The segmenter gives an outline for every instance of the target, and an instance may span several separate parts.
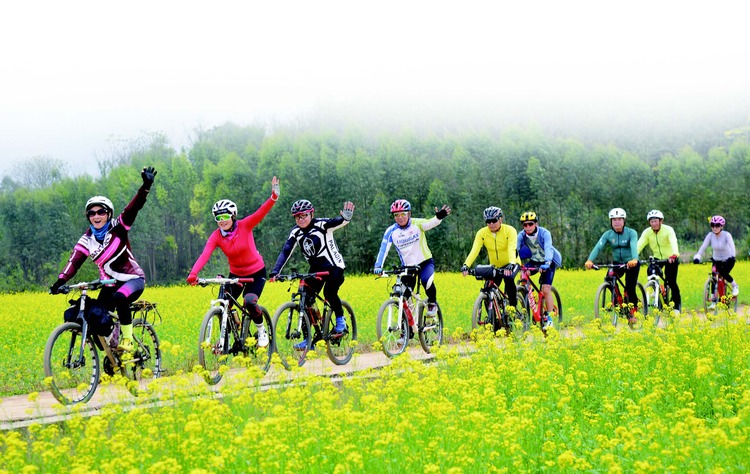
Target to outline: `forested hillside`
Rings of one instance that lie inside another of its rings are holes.
[[[216,200],[226,197],[237,202],[242,216],[254,212],[269,195],[272,176],[281,178],[281,199],[255,231],[255,239],[268,267],[272,266],[293,223],[288,209],[295,200],[305,197],[314,203],[317,217],[335,217],[346,199],[357,205],[352,223],[335,235],[351,273],[371,270],[384,229],[392,223],[388,205],[398,197],[410,200],[418,217],[432,215],[435,206],[450,204],[455,212],[427,236],[439,270],[457,270],[471,247],[474,234],[483,225],[482,210],[489,205],[502,206],[508,223],[519,229],[518,217],[523,210],[534,209],[562,252],[566,266],[580,266],[601,233],[608,228],[607,210],[620,206],[628,211],[628,224],[640,232],[646,227],[645,214],[652,208],[661,209],[677,232],[683,253],[691,256],[708,230],[707,217],[713,214],[725,215],[741,256],[747,254],[748,194],[750,179],[750,146],[743,128],[709,136],[710,148],[691,142],[658,154],[653,147],[628,149],[610,143],[597,145],[578,138],[564,138],[532,128],[480,129],[425,131],[408,128],[377,132],[365,127],[285,127],[272,130],[229,124],[199,133],[189,148],[175,151],[161,134],[100,164],[97,179],[86,174],[70,177],[53,169],[35,170],[45,176],[43,180],[5,176],[0,191],[0,290],[11,291],[50,285],[87,225],[82,209],[91,195],[108,195],[119,213],[141,183],[139,169],[149,164],[159,171],[150,198],[131,231],[133,249],[151,284],[182,282],[202,249],[208,234],[216,228],[209,209]],[[203,275],[228,271],[219,251]],[[96,275],[90,265],[81,277]]]

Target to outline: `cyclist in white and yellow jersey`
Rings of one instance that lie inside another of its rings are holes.
[[[472,248],[461,269],[462,275],[467,276],[470,267],[478,256],[482,248],[486,248],[489,262],[493,267],[503,268],[503,272],[495,279],[495,283],[499,285],[501,280],[505,282],[505,291],[511,307],[517,307],[517,294],[514,279],[520,267],[520,261],[517,254],[517,232],[515,228],[503,223],[503,210],[498,207],[492,206],[485,209],[483,213],[486,224],[484,228],[480,229],[476,234]]]
[[[436,287],[434,283],[434,261],[426,239],[425,232],[439,225],[443,219],[451,213],[451,208],[444,204],[441,209],[435,208],[435,216],[429,219],[411,218],[411,204],[406,199],[398,199],[392,203],[390,210],[395,220],[394,224],[387,228],[384,234],[374,268],[374,274],[380,274],[391,245],[395,245],[402,265],[409,266],[420,265],[419,277],[424,287],[428,302],[426,316],[435,316],[437,312]],[[413,276],[408,276],[402,280],[410,288],[414,287],[415,282]]]

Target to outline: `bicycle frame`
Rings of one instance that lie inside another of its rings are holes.
[[[731,295],[731,291],[728,295],[726,281],[718,271],[716,266],[716,262],[712,259],[711,264],[711,271],[704,287],[704,299],[703,297],[704,312],[713,311],[716,315],[718,312],[718,304],[726,305],[727,309],[732,309],[736,312],[738,308],[738,301],[737,297]],[[713,307],[709,306],[710,303]]]
[[[490,266],[482,266],[480,265],[468,271],[478,280],[484,280],[479,296],[475,302],[472,314],[472,328],[475,329],[491,323],[493,332],[501,328],[506,328],[506,333],[510,333],[511,327],[508,316],[508,300],[507,296],[500,288],[494,280],[498,273],[505,269],[492,267],[492,273],[488,273]],[[484,304],[487,311],[487,318],[480,317],[482,309],[479,305]],[[480,275],[476,274],[481,267]]]
[[[530,312],[534,322],[540,322],[541,320],[543,301],[543,296],[540,288],[531,278],[531,272],[539,269],[537,267],[533,267],[522,266],[520,270],[520,278],[519,282],[521,287],[525,288],[528,299],[527,300],[530,307]],[[550,311],[549,307],[546,311]]]
[[[394,357],[405,351],[410,339],[417,335],[421,346],[426,353],[431,353],[433,346],[442,344],[443,338],[443,325],[442,312],[439,306],[435,315],[427,316],[427,302],[421,295],[420,291],[423,285],[419,277],[420,267],[417,265],[396,267],[389,271],[382,272],[379,278],[396,278],[396,282],[391,288],[388,299],[382,304],[378,312],[376,330],[378,339],[386,356]],[[413,289],[402,280],[407,277],[413,277],[415,281]]]
[[[198,279],[198,285],[205,286],[212,283],[216,283],[220,285],[216,299],[211,300],[210,307],[220,307],[222,315],[220,329],[219,345],[212,349],[219,353],[224,353],[230,349],[227,346],[229,342],[229,331],[233,332],[236,340],[240,341],[242,329],[245,319],[249,317],[245,309],[232,295],[228,288],[228,285],[240,283],[249,283],[255,280],[251,278],[233,278],[229,279],[219,276],[217,278],[209,279]],[[242,314],[242,319],[238,321],[229,317],[230,311],[233,307],[239,308],[239,310]],[[209,321],[208,326],[208,333],[212,330],[213,321]]]
[[[627,264],[594,264],[593,269],[607,268],[607,273],[602,284],[598,288],[595,298],[595,317],[599,318],[601,309],[611,312],[612,324],[617,325],[618,316],[624,316],[628,318],[630,325],[635,324],[632,320],[639,308],[635,304],[630,302],[630,298],[625,288],[625,284],[622,279],[615,270],[627,268]],[[645,291],[640,283],[636,282],[636,291],[641,293],[641,301],[646,304],[645,295]],[[642,305],[642,315],[646,317],[648,310],[648,304]],[[611,294],[608,302],[604,301],[607,289]],[[607,309],[606,304],[611,304],[611,309]]]
[[[114,319],[115,324],[110,335],[106,336],[91,333],[86,314],[89,298],[88,291],[98,289],[107,284],[115,283],[114,279],[79,283],[60,287],[60,293],[66,294],[73,290],[80,290],[80,295],[74,321],[67,315],[65,322],[54,329],[47,341],[44,353],[44,369],[54,396],[63,404],[86,402],[93,396],[99,383],[99,378],[102,369],[107,375],[114,375],[117,370],[124,377],[136,382],[127,384],[129,391],[137,396],[140,390],[137,383],[147,370],[153,370],[152,376],[158,377],[162,374],[161,363],[161,356],[158,337],[148,319],[149,312],[153,310],[156,317],[161,318],[155,303],[140,301],[131,304],[131,311],[142,316],[133,320],[133,340],[135,347],[133,351],[127,353],[130,357],[121,357],[122,351],[116,350],[119,322],[117,315],[109,310],[109,315]],[[153,359],[154,367],[146,367],[145,363]],[[99,352],[105,353],[105,357],[101,362]],[[88,374],[85,368],[88,366],[92,369]],[[80,383],[75,382],[75,378],[80,378]],[[87,355],[92,359],[87,362]]]
[[[338,322],[331,306],[306,280],[312,278],[321,279],[330,273],[325,271],[302,274],[293,269],[290,275],[277,275],[273,281],[290,281],[299,280],[297,291],[292,294],[291,300],[281,305],[275,313],[273,322],[275,346],[276,351],[284,367],[288,369],[295,364],[301,367],[305,362],[308,351],[314,348],[315,343],[321,340],[325,341],[328,357],[335,365],[344,365],[351,359],[356,345],[357,331],[356,317],[349,303],[342,299],[341,303],[345,328],[337,330]],[[318,302],[322,303],[322,314],[318,307]]]

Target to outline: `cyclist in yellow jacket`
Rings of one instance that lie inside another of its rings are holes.
[[[663,223],[664,216],[662,212],[658,210],[651,210],[647,215],[647,219],[650,227],[646,228],[642,233],[637,243],[637,247],[638,253],[642,252],[645,247],[648,246],[653,256],[661,260],[668,260],[667,264],[663,264],[657,269],[648,268],[648,272],[655,271],[661,272],[661,266],[664,266],[664,281],[670,287],[672,300],[674,303],[674,312],[678,314],[681,308],[681,297],[679,288],[677,282],[677,278],[679,262],[679,250],[676,235],[672,227],[664,224]]]
[[[511,307],[517,307],[517,293],[514,279],[520,267],[517,252],[517,230],[511,226],[503,223],[503,212],[501,208],[492,206],[484,210],[485,227],[479,230],[476,234],[472,248],[461,269],[462,275],[467,276],[470,267],[478,256],[482,248],[486,248],[489,262],[492,266],[503,269],[501,274],[493,280],[499,286],[501,280],[505,282],[505,291]]]

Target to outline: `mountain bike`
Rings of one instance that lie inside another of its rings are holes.
[[[707,315],[711,310],[714,314],[718,313],[720,304],[724,308],[732,310],[736,313],[738,309],[738,297],[732,296],[731,289],[731,284],[727,284],[725,280],[718,271],[714,260],[711,260],[712,268],[704,285],[703,302],[704,311]]]
[[[642,284],[638,282],[636,288],[640,300],[639,307],[635,307],[629,302],[625,289],[625,285],[621,277],[618,275],[617,270],[625,269],[628,264],[594,264],[593,268],[597,270],[601,268],[607,268],[608,270],[603,283],[598,287],[595,298],[595,318],[608,317],[611,321],[613,326],[617,326],[618,320],[621,317],[628,319],[631,328],[636,328],[638,321],[630,321],[635,318],[635,314],[639,308],[642,310],[642,314],[646,319],[648,311],[648,305],[642,304],[646,301],[645,290]]]
[[[257,305],[262,314],[264,327],[269,337],[269,344],[263,348],[258,345],[258,330],[246,308],[234,298],[230,290],[230,285],[239,285],[252,282],[253,278],[226,278],[220,275],[215,278],[199,278],[196,283],[204,287],[213,284],[219,285],[217,298],[211,301],[209,309],[204,317],[199,331],[198,348],[198,362],[205,369],[204,378],[211,385],[218,383],[234,358],[242,357],[242,364],[259,367],[263,372],[268,369],[273,349],[272,325],[269,313],[263,306]]]
[[[96,290],[107,284],[114,284],[116,279],[85,282],[61,286],[59,294],[67,294],[72,291],[80,291],[80,298],[70,301],[71,306],[65,313],[65,322],[54,329],[47,340],[44,352],[44,372],[53,395],[62,405],[88,402],[94,394],[100,381],[101,371],[112,378],[117,373],[132,380],[127,385],[130,392],[137,396],[140,392],[139,382],[143,379],[162,376],[162,357],[159,339],[154,328],[157,318],[161,322],[161,316],[156,308],[156,304],[138,300],[130,306],[133,313],[133,333],[134,351],[130,353],[118,349],[120,329],[117,315],[104,309],[88,292]],[[97,314],[107,320],[109,334],[95,333],[93,322],[94,307]],[[100,351],[104,353],[104,359],[100,362]]]
[[[649,308],[654,320],[654,326],[658,325],[661,317],[661,313],[670,308],[669,303],[671,299],[671,289],[664,279],[662,268],[663,265],[669,262],[667,259],[660,260],[652,256],[640,262],[642,264],[647,264],[647,282],[645,286],[645,294],[646,296],[645,303]]]
[[[379,308],[376,325],[377,337],[381,344],[384,354],[391,358],[403,353],[408,345],[410,339],[416,334],[424,351],[429,353],[443,342],[443,315],[438,304],[436,316],[427,316],[427,300],[422,298],[420,294],[421,281],[419,277],[420,267],[416,266],[402,266],[394,267],[389,271],[383,271],[378,278],[391,278],[395,277],[395,282],[392,286],[389,297]],[[416,281],[413,290],[404,282],[402,278],[412,276]]]
[[[542,321],[544,296],[540,288],[531,278],[532,274],[539,270],[538,267],[522,265],[520,269],[520,279],[517,288],[518,299],[526,314],[523,318],[525,325],[524,329],[527,330],[529,324],[538,324],[544,333],[546,334]],[[554,298],[554,307],[550,310],[548,307],[547,311],[554,323],[559,327],[563,320],[563,309],[560,296],[558,291],[553,285],[550,290]]]
[[[487,327],[491,328],[493,333],[501,329],[505,329],[508,335],[514,326],[523,331],[529,328],[529,323],[525,318],[527,313],[518,311],[510,306],[507,295],[501,290],[494,280],[504,272],[504,267],[498,268],[488,265],[478,265],[467,272],[479,280],[485,281],[474,304],[472,312],[472,329],[478,329]],[[514,319],[519,322],[513,325]]]
[[[291,301],[284,303],[276,312],[273,319],[275,348],[285,369],[304,365],[308,351],[319,341],[325,341],[329,359],[336,365],[344,365],[351,360],[357,338],[357,324],[355,314],[350,304],[342,299],[346,328],[343,332],[335,332],[336,319],[330,304],[318,295],[305,280],[315,278],[319,279],[327,275],[328,271],[308,273],[300,273],[293,269],[290,274],[276,276],[274,280],[282,282],[299,280],[298,291],[292,294]],[[318,306],[319,302],[324,303],[322,317]]]

